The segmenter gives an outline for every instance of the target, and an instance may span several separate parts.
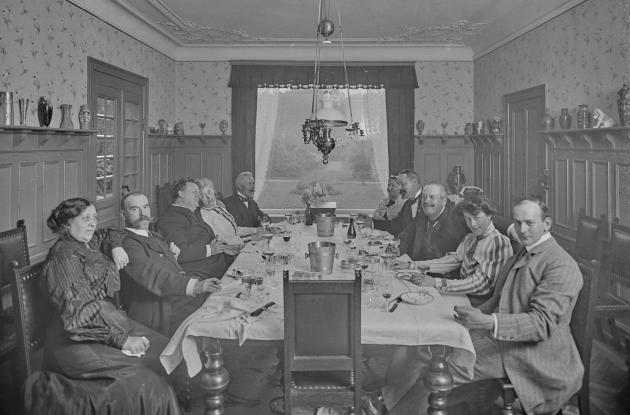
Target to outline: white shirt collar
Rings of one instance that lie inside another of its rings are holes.
[[[250,199],[248,197],[239,191],[237,191],[237,194],[241,197],[246,199]]]
[[[538,241],[528,246],[525,246],[526,250],[530,253],[532,249],[551,238],[551,234],[550,232],[546,232],[540,237]]]
[[[134,228],[126,227],[127,230],[141,236],[148,237],[149,235],[149,234],[148,230],[138,229]]]
[[[414,196],[413,200],[414,199],[417,199],[420,195],[422,192],[422,188],[418,190]],[[418,202],[417,200],[416,203]]]

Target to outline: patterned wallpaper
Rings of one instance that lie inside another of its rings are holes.
[[[176,64],[175,77],[175,85],[176,121],[183,121],[186,134],[200,134],[200,122],[206,122],[204,134],[220,134],[219,123],[222,119],[228,121],[228,128],[227,135],[231,134],[231,90],[228,86],[230,74],[230,62],[183,62]]]
[[[618,112],[616,106],[616,91],[623,85],[625,73],[626,81],[630,80],[629,68],[625,65],[623,55],[624,13],[622,0],[590,0],[568,11],[549,22],[475,61],[474,68],[474,97],[475,119],[487,119],[502,112],[502,95],[542,84],[547,86],[547,106],[556,120],[562,107],[569,108],[575,126],[575,111],[579,104],[588,104],[590,111],[597,106],[618,121]]]
[[[425,124],[423,135],[430,135],[442,134],[442,121],[447,121],[446,134],[464,134],[464,123],[473,121],[473,62],[419,62],[415,64],[419,88],[415,92],[415,120],[423,120]],[[418,132],[414,128],[414,135]]]
[[[173,61],[64,0],[13,0],[0,2],[0,90],[17,92],[17,96],[32,99],[27,120],[28,125],[38,126],[35,101],[41,96],[50,97],[54,106],[53,118],[50,127],[58,127],[61,121],[59,104],[71,104],[73,108],[73,124],[78,128],[77,110],[87,99],[87,55],[148,78],[150,107],[149,124],[156,125],[159,118],[174,118],[175,102],[172,98],[175,81],[175,65]]]

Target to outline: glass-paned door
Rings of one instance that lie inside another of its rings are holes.
[[[94,173],[90,172],[88,189],[92,189],[89,196],[94,198],[99,217],[99,226],[116,226],[121,224],[120,211],[120,201],[123,193],[130,191],[143,191],[143,178],[145,147],[145,138],[144,125],[146,117],[146,95],[148,80],[144,78],[89,57],[88,62],[88,91],[90,103],[96,110],[96,122],[97,130],[95,143],[91,144],[90,158],[94,161]]]
[[[117,100],[113,98],[105,96],[99,96],[97,99],[97,106],[96,119],[97,127],[96,150],[96,200],[100,201],[114,196],[116,173],[117,173],[115,156],[116,150],[116,116],[115,112],[117,104]]]

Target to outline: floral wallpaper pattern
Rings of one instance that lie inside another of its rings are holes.
[[[473,121],[473,62],[416,62],[416,74],[419,86],[415,93],[415,120],[423,120],[425,124],[423,135],[433,135],[442,134],[441,122],[446,121],[447,124],[445,128],[446,134],[463,134],[465,123]]]
[[[618,113],[616,105],[616,93],[623,83],[630,80],[630,70],[624,62],[623,40],[624,36],[623,0],[589,0],[500,48],[476,60],[474,66],[474,85],[475,119],[486,119],[502,113],[502,95],[545,83],[547,90],[546,102],[552,116],[557,119],[561,108],[568,108],[574,120],[576,107],[581,104],[587,104],[590,110],[598,107],[618,121]]]
[[[228,85],[230,74],[230,62],[182,62],[176,64],[175,76],[176,80],[175,96],[176,110],[176,120],[184,122],[185,134],[200,134],[200,122],[206,122],[204,134],[216,135],[220,134],[219,124],[222,119],[228,121],[227,135],[231,134],[231,89]]]
[[[0,90],[17,92],[18,97],[31,99],[26,125],[38,126],[35,101],[41,96],[48,96],[52,101],[54,109],[51,127],[58,127],[61,120],[60,104],[71,104],[73,108],[73,123],[78,127],[77,113],[80,105],[87,101],[87,57],[91,56],[149,79],[149,125],[156,125],[159,118],[174,118],[175,106],[173,95],[175,79],[175,62],[150,48],[64,0],[14,0],[0,2]]]

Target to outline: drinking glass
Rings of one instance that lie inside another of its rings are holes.
[[[262,236],[265,241],[268,248],[270,247],[270,242],[273,237],[273,234],[271,233],[263,233]]]
[[[265,294],[264,295],[265,284],[265,279],[264,274],[258,272],[255,278],[255,285],[257,293],[257,297],[260,302],[264,304],[264,300]]]
[[[388,312],[389,301],[392,295],[389,291],[384,291],[383,293],[382,291],[382,296],[384,299],[384,312]]]

